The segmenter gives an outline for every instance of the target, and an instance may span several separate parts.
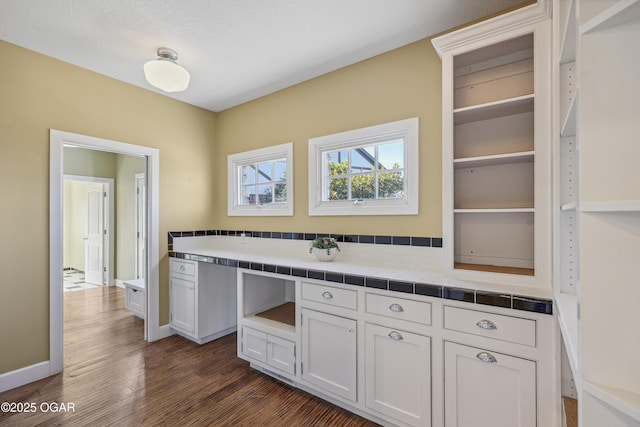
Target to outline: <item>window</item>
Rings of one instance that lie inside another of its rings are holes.
[[[293,184],[291,178],[293,174],[293,143],[289,143],[276,146],[235,154],[228,156],[228,216],[293,216]]]
[[[336,134],[315,138],[309,140],[309,215],[405,215],[418,213],[418,118],[404,120]]]

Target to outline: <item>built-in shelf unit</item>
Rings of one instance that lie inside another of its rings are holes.
[[[498,17],[464,31],[434,39],[433,43],[443,62],[443,230],[447,273],[462,278],[515,284],[536,285],[550,289],[551,265],[550,251],[546,249],[551,243],[551,173],[550,71],[551,25],[548,2],[539,2],[507,16]]]
[[[640,0],[555,0],[556,20],[554,31],[557,41],[554,51],[558,101],[555,106],[556,162],[555,235],[555,304],[565,346],[578,391],[580,426],[640,426],[640,335],[636,327],[640,324],[640,311],[636,308],[640,297],[640,169],[637,165],[640,154],[640,86],[637,82],[640,71]]]

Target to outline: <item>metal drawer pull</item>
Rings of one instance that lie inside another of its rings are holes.
[[[388,335],[391,339],[396,340],[401,340],[403,339],[402,335],[398,332],[397,331],[393,331],[388,334]]]
[[[492,363],[496,363],[497,361],[495,357],[491,354],[486,352],[481,352],[476,355],[476,356],[478,359],[484,362]]]
[[[492,321],[485,319],[479,321],[475,324],[479,327],[483,329],[489,330],[493,330],[497,329],[497,326]]]
[[[330,292],[326,291],[322,293],[322,297],[326,299],[332,299],[333,297],[333,296]]]
[[[185,266],[184,265],[180,265],[180,267],[179,267],[181,271],[184,271],[185,270]]]
[[[394,303],[389,306],[389,309],[394,312],[402,312],[404,311],[402,306],[398,304]]]

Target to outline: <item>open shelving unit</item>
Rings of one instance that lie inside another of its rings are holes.
[[[636,355],[640,352],[640,339],[636,328],[640,323],[640,312],[635,305],[640,299],[640,264],[640,170],[637,166],[640,150],[638,139],[640,132],[640,90],[637,79],[640,74],[640,52],[636,45],[640,39],[640,0],[555,0],[554,8],[559,12],[555,30],[559,42],[555,47],[555,64],[559,98],[556,121],[556,153],[558,157],[554,224],[557,228],[555,246],[556,251],[555,302],[562,336],[578,390],[581,426],[640,425],[640,364]]]
[[[550,102],[550,21],[545,12],[524,17],[528,12],[522,10],[522,20],[515,25],[511,22],[496,20],[486,23],[487,27],[460,33],[449,40],[446,35],[434,40],[434,44],[443,61],[443,229],[447,274],[465,279],[549,287],[552,257],[544,248],[551,239],[550,146],[549,142],[551,125],[548,114]]]

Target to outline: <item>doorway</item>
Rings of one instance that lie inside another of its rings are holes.
[[[105,285],[114,285],[114,253],[115,249],[114,240],[115,233],[114,224],[115,220],[114,195],[115,184],[114,179],[89,176],[65,174],[63,192],[63,250],[64,292],[83,290]]]
[[[146,244],[144,274],[146,281],[147,313],[145,325],[145,333],[148,341],[154,341],[170,334],[168,328],[160,329],[159,324],[159,294],[158,290],[159,264],[159,220],[158,216],[159,180],[159,150],[152,148],[55,130],[51,129],[50,134],[50,260],[50,351],[49,370],[51,375],[63,371],[63,227],[64,212],[63,195],[64,173],[64,147],[79,147],[97,151],[143,157],[145,162],[146,185],[145,218]]]

